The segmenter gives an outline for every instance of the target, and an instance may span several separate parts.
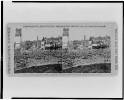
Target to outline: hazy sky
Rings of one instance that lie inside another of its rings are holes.
[[[86,35],[86,39],[89,39],[90,36],[98,37],[99,36],[107,36],[105,35],[111,36],[112,32],[112,25],[108,24],[69,24],[71,25],[67,24],[65,25],[67,26],[60,24],[59,25],[61,26],[57,27],[58,24],[57,24],[23,24],[14,26],[16,29],[16,27],[18,28],[22,28],[22,41],[29,40],[37,40],[37,35],[38,37],[38,39],[42,39],[44,37],[55,37],[62,36],[63,30],[63,28],[67,28],[68,26],[69,30],[69,40],[80,40],[84,39],[84,35]],[[15,41],[18,42],[20,37],[15,37]],[[76,26],[74,27],[70,26],[72,25]],[[50,26],[52,25],[52,27]],[[27,26],[29,27],[26,27]],[[66,27],[63,27],[64,26]]]

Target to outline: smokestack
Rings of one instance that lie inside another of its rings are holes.
[[[38,47],[38,35],[37,37],[37,49]]]
[[[86,37],[84,34],[84,46],[85,48],[85,43]]]
[[[38,40],[38,35],[37,37],[37,42]]]

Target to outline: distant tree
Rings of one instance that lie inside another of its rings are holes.
[[[90,35],[89,41],[92,41],[92,37]]]
[[[31,41],[26,41],[26,45],[25,43],[26,47],[27,50],[31,48],[33,44]]]

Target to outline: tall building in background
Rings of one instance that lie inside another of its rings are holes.
[[[22,32],[21,28],[19,29],[20,28],[16,28],[15,32],[16,30],[15,36],[16,40],[19,40],[14,43],[14,48],[21,48],[22,42]]]
[[[69,40],[69,29],[67,28],[68,29],[64,28],[63,30],[62,43],[62,47],[63,49],[68,48]]]
[[[41,49],[44,50],[45,50],[45,40],[43,36],[43,39],[41,41]]]

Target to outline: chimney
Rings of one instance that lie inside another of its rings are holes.
[[[38,47],[38,35],[37,37],[37,49]]]
[[[84,34],[84,48],[86,45],[85,46],[86,41],[85,43],[86,36]]]

